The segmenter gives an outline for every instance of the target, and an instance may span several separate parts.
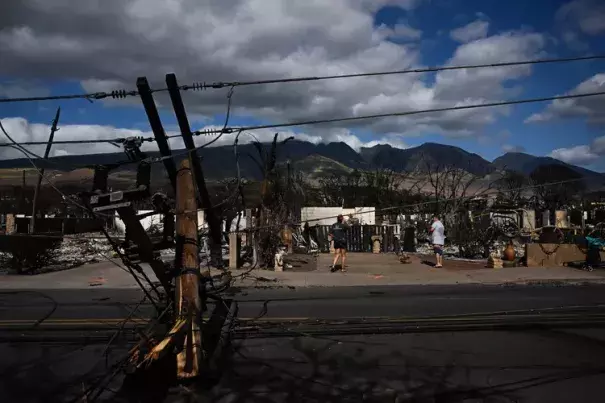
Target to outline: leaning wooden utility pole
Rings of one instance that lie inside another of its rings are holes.
[[[35,222],[37,211],[37,203],[39,195],[41,184],[44,175],[45,169],[43,165],[39,171],[38,178],[34,193],[32,204],[32,215],[30,220],[29,233],[31,234],[35,232]],[[55,132],[59,129],[57,127],[61,110],[58,106],[55,117],[52,123],[51,129],[44,156],[44,161],[47,159],[50,153]]]
[[[179,318],[187,320],[186,333],[183,349],[177,356],[177,376],[181,379],[192,378],[199,375],[202,362],[203,350],[200,324],[203,307],[199,290],[199,248],[197,232],[197,206],[194,182],[189,160],[185,159],[181,163],[177,174],[176,201],[176,248],[175,267],[177,272],[175,301]]]
[[[189,153],[189,158],[193,172],[194,178],[199,196],[200,205],[203,209],[209,226],[210,238],[211,260],[213,264],[220,268],[223,266],[222,255],[222,238],[221,219],[218,215],[213,207],[206,184],[202,167],[201,161],[197,153],[183,101],[175,74],[166,74],[166,83],[176,117],[182,136],[183,141]]]

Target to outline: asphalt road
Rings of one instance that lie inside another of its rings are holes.
[[[605,373],[605,309],[605,286],[458,286],[347,287],[307,289],[254,289],[237,291],[231,297],[238,301],[240,325],[221,381],[205,396],[211,401],[229,402],[268,401],[351,401],[512,402],[516,401],[553,402],[601,402]],[[142,294],[135,290],[90,289],[0,292],[0,395],[8,401],[39,402],[67,401],[91,386],[95,377],[112,371],[111,364],[120,360],[132,345],[135,336],[119,338],[108,348],[110,336],[141,300]],[[155,313],[152,305],[145,303],[137,308],[135,326],[141,326]],[[541,323],[546,319],[564,324],[555,328],[531,325]],[[583,326],[565,325],[569,319],[583,318]],[[110,389],[118,389],[122,379],[118,376],[112,381]],[[500,329],[496,324],[515,323],[520,326]],[[100,397],[111,399],[111,390]]]
[[[540,286],[486,286],[476,285],[422,286],[341,287],[327,288],[276,288],[236,290],[225,297],[235,299],[239,305],[239,317],[244,320],[261,316],[265,319],[279,320],[361,318],[453,315],[580,306],[605,306],[605,285],[567,286],[544,285]],[[110,289],[85,289],[81,290],[36,290],[0,291],[0,330],[9,326],[32,325],[40,321],[39,327],[72,321],[87,323],[120,321],[127,317],[144,296],[140,290]],[[155,309],[148,301],[137,308],[135,318],[144,319],[155,315]]]

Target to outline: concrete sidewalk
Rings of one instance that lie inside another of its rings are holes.
[[[318,257],[315,271],[305,272],[291,272],[253,271],[250,275],[262,277],[254,283],[260,285],[274,283],[295,287],[326,286],[407,285],[498,284],[522,284],[536,282],[605,283],[605,271],[590,272],[566,267],[520,267],[497,269],[485,268],[484,262],[453,260],[445,260],[443,269],[431,267],[431,257],[427,263],[421,256],[411,256],[411,264],[402,264],[395,254],[350,253],[347,260],[347,271],[331,273],[329,267],[332,262],[333,256],[323,254]]]
[[[605,272],[598,271],[588,272],[577,269],[562,267],[523,267],[496,269],[488,269],[478,262],[446,261],[443,268],[437,269],[423,263],[420,257],[413,257],[411,264],[401,264],[394,254],[358,254],[349,255],[346,273],[337,272],[331,273],[329,269],[332,257],[328,255],[320,255],[310,271],[293,271],[277,272],[265,270],[234,270],[235,287],[273,287],[278,286],[301,287],[313,287],[404,285],[505,284],[523,284],[536,282],[591,283],[605,283]],[[74,269],[37,275],[10,275],[0,276],[0,289],[78,289],[121,288],[126,289],[138,287],[131,275],[110,262],[104,262],[81,266]],[[155,276],[149,267],[144,267],[145,273],[154,281]]]

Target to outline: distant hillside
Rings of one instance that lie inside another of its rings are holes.
[[[501,170],[505,169],[519,172],[528,175],[538,167],[550,164],[562,165],[571,169],[584,177],[587,185],[592,188],[598,188],[605,185],[605,174],[600,173],[566,163],[562,161],[549,157],[539,157],[524,153],[516,152],[509,152],[495,159],[492,163],[495,168]]]
[[[434,143],[425,143],[420,146],[406,149],[400,149],[385,145],[381,145],[370,148],[365,148],[361,150],[361,154],[370,166],[391,169],[400,172],[406,171],[425,170],[427,164],[431,166],[445,165],[458,167],[474,174],[481,175],[485,175],[494,170],[492,164],[475,153],[470,153],[458,147]]]
[[[283,163],[288,160],[293,162],[302,161],[313,155],[324,157],[323,161],[332,160],[351,169],[361,169],[368,168],[362,157],[345,143],[314,144],[307,142],[294,140],[279,146],[278,153],[278,163]],[[197,152],[202,159],[206,177],[212,179],[218,179],[236,176],[236,157],[232,146],[222,146],[202,149]],[[38,166],[55,170],[70,170],[77,167],[110,164],[126,161],[125,153],[107,153],[105,154],[94,154],[53,157],[47,162],[37,162]],[[256,148],[251,144],[245,144],[238,147],[240,169],[243,176],[250,179],[260,179],[261,173],[251,157],[259,158]],[[0,161],[0,169],[15,168],[32,168],[29,160],[22,158]],[[177,164],[187,156],[182,150],[173,150],[174,155],[182,154],[174,158]],[[120,170],[136,170],[136,165],[124,165]],[[148,157],[159,157],[159,152],[149,152]],[[154,168],[162,170],[164,166],[158,162]],[[312,167],[316,170],[321,167]],[[269,144],[263,145],[268,148]]]
[[[399,149],[383,144],[368,148],[362,148],[359,153],[343,142],[324,144],[315,144],[308,142],[294,140],[281,145],[278,150],[278,164],[283,166],[289,160],[295,170],[302,173],[308,179],[314,181],[325,175],[336,174],[344,174],[354,169],[366,170],[386,168],[398,172],[423,171],[427,163],[453,166],[482,176],[498,170],[509,169],[528,174],[540,165],[556,163],[567,166],[585,177],[590,188],[601,188],[605,183],[605,175],[547,157],[538,157],[522,153],[508,153],[498,158],[491,163],[476,154],[468,152],[458,147],[433,143],[426,143],[416,147],[405,149]],[[200,149],[199,154],[202,159],[205,175],[210,181],[236,176],[236,158],[232,145]],[[127,159],[124,153],[99,154],[53,157],[47,162],[38,162],[39,166],[55,171],[68,171],[85,166],[120,163]],[[242,177],[252,180],[261,179],[261,172],[251,157],[258,158],[258,152],[251,143],[238,146],[239,164]],[[18,175],[7,169],[30,169],[31,165],[27,159],[0,160],[0,178],[7,179],[11,178],[11,183],[20,181]],[[136,168],[136,164],[124,165],[113,174],[123,177],[125,181]],[[155,163],[152,172],[155,180],[165,179],[163,164]],[[182,150],[173,150],[177,164],[187,155]],[[158,152],[148,153],[149,157],[159,157]]]

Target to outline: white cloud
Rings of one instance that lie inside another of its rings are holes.
[[[601,155],[605,155],[605,136],[601,136],[593,140],[592,145],[592,151],[597,154]]]
[[[476,20],[462,27],[456,28],[450,32],[450,36],[452,39],[462,43],[470,42],[470,41],[486,37],[489,27],[489,22],[481,20]]]
[[[560,21],[574,28],[578,28],[584,33],[588,35],[598,35],[605,32],[605,4],[600,0],[573,0],[560,7],[556,14],[556,18]]]
[[[556,100],[552,102],[541,112],[529,116],[525,121],[527,123],[544,122],[564,118],[585,118],[590,124],[601,124],[605,123],[605,95],[600,95],[581,98]],[[605,91],[605,73],[600,73],[584,81],[567,93],[570,94],[576,94],[600,92]]]
[[[590,145],[581,145],[568,148],[560,148],[552,151],[549,156],[571,164],[584,165],[589,165],[592,163],[605,157],[605,136],[601,136],[593,140]]]
[[[153,88],[164,86],[164,74],[175,71],[180,83],[246,80],[299,76],[329,75],[422,67],[418,46],[389,42],[393,30],[374,26],[374,12],[384,5],[397,5],[409,10],[420,4],[422,0],[334,0],[330,1],[230,0],[199,2],[192,0],[102,0],[92,1],[58,0],[51,2],[40,0],[7,0],[9,13],[0,14],[0,52],[3,56],[0,71],[1,76],[58,80],[78,80],[86,91],[109,91],[118,88],[132,88],[138,76],[147,75]],[[275,122],[342,117],[373,113],[399,112],[496,101],[511,96],[510,87],[532,74],[530,65],[513,67],[451,71],[437,73],[432,84],[423,75],[415,74],[236,88],[233,100],[233,115]],[[381,137],[417,135],[428,132],[457,137],[479,135],[484,128],[509,112],[506,107],[419,115],[314,127],[313,134],[334,138],[357,128]],[[461,44],[448,61],[449,65],[514,61],[539,57],[545,45],[544,35],[528,32],[505,32]],[[226,89],[184,93],[187,110],[202,120],[224,113]],[[166,93],[157,93],[156,102],[161,106],[170,106]],[[120,102],[140,103],[135,97]],[[111,105],[122,105],[114,101],[107,101]]]
[[[413,28],[408,24],[404,22],[398,22],[393,28],[393,34],[390,38],[395,39],[414,40],[419,40],[422,36],[422,31],[418,29]]]
[[[570,30],[566,30],[562,35],[563,40],[568,47],[573,50],[578,51],[585,51],[589,49],[589,45],[581,40],[576,32]]]
[[[153,138],[153,132],[133,129],[118,128],[106,125],[60,125],[60,130],[55,134],[54,141],[69,140],[114,139],[134,136],[148,138]],[[397,137],[384,136],[380,140],[364,141],[346,129],[341,129],[333,132],[326,136],[316,134],[298,133],[290,131],[280,131],[280,138],[294,136],[297,140],[306,141],[316,144],[334,142],[344,142],[357,151],[362,147],[371,147],[377,144],[388,144],[398,148],[408,147]],[[22,118],[4,118],[0,120],[7,133],[17,142],[30,142],[47,141],[51,126],[44,124],[30,123]],[[67,145],[55,144],[51,149],[50,157],[66,155],[78,155],[119,152],[119,148],[107,143],[92,144],[73,144]],[[257,139],[262,142],[271,142],[276,131],[266,129],[249,132],[244,132],[239,139],[240,144],[249,143]],[[0,147],[0,159],[22,158],[24,154],[10,147]],[[224,135],[209,147],[232,145],[235,138],[232,133],[231,135]],[[172,149],[183,149],[184,145],[180,137],[169,140]],[[45,144],[36,146],[26,146],[27,149],[39,155],[44,154]],[[199,146],[215,137],[199,136],[194,138],[195,144]],[[156,142],[145,142],[142,147],[143,151],[157,150]],[[0,131],[0,143],[11,143]],[[167,131],[167,135],[179,135],[178,131]],[[204,129],[218,129],[218,126],[205,126]]]
[[[484,69],[469,69],[445,71],[439,72],[436,77],[435,91],[438,98],[445,99],[460,99],[462,95],[468,99],[489,99],[500,98],[508,94],[504,84],[529,76],[531,72],[531,66],[525,66],[514,66]],[[479,64],[484,64],[509,61],[525,60],[540,57],[546,40],[543,35],[535,33],[517,32],[507,32],[464,44],[457,48],[452,58],[448,61],[448,65]]]
[[[551,158],[552,157],[571,164],[588,164],[595,161],[599,156],[593,153],[588,145],[582,145],[569,148],[561,148],[553,150],[550,154]]]

